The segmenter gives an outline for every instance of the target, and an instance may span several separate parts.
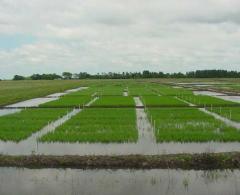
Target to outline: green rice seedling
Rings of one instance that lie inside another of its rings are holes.
[[[21,101],[30,99],[38,97],[43,97],[48,95],[51,94],[59,92],[63,92],[68,89],[77,88],[81,86],[86,86],[87,81],[71,80],[61,80],[45,81],[43,80],[39,81],[35,81],[31,80],[31,81],[26,80],[24,81],[1,81],[0,84],[0,106],[2,106],[14,103]]]
[[[158,93],[162,95],[163,96],[170,96],[185,95],[192,95],[193,93],[192,91],[187,89],[181,88],[174,88],[170,86],[164,85],[160,85],[156,86],[155,84],[154,89],[158,91]]]
[[[188,106],[188,104],[183,102],[179,100],[174,97],[168,96],[143,96],[142,98],[141,96],[142,102],[143,102],[145,106],[164,106],[168,107],[183,106]]]
[[[89,87],[89,88],[81,90],[76,92],[70,93],[64,96],[67,96],[65,97],[80,96],[88,96],[97,95],[98,93],[97,94],[98,89],[95,87]]]
[[[132,83],[128,83],[128,91],[130,96],[141,96],[145,95],[143,96],[154,95],[158,95],[156,91],[155,91],[149,86],[152,85],[146,82],[142,83],[130,82]]]
[[[78,107],[86,104],[92,100],[94,98],[91,96],[64,96],[59,99],[54,101],[52,101],[48,102],[40,105],[40,107],[48,107],[46,108],[52,107],[54,108],[59,107]]]
[[[207,114],[201,111],[196,108],[149,108],[147,111],[148,116],[154,126],[155,130],[155,134],[158,142],[168,142],[172,141],[185,142],[196,142],[217,141],[221,141],[225,142],[230,141],[240,141],[240,132],[236,129],[228,126],[222,122]]]
[[[50,122],[51,122],[67,114],[68,110],[68,109],[63,108],[65,109],[30,109],[22,110],[21,112],[8,115],[0,117],[0,139],[6,141],[19,141],[27,138],[28,137],[33,133],[40,130]]]
[[[213,106],[230,105],[236,105],[237,103],[225,100],[215,97],[204,95],[190,95],[186,96],[180,96],[178,97],[186,101],[199,106]]]
[[[99,108],[97,109],[86,109],[81,112],[59,127],[53,132],[49,133],[41,138],[40,141],[55,142],[55,141],[64,142],[118,142],[135,142],[138,137],[138,132],[136,126],[136,116],[135,109],[108,108],[106,109]]]
[[[216,112],[215,113],[220,115],[233,121],[240,122],[240,107],[213,107],[215,108],[208,107],[207,109],[212,112]]]
[[[99,107],[104,106],[102,107],[107,106],[135,106],[135,104],[133,98],[133,97],[126,96],[128,97],[122,96],[103,96],[101,97],[91,105],[94,106],[101,106]]]

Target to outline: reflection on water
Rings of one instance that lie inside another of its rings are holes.
[[[240,142],[231,142],[227,143],[219,142],[193,143],[181,143],[177,142],[161,143],[152,143],[144,141],[136,143],[111,143],[107,144],[103,143],[61,143],[57,142],[51,143],[45,143],[37,142],[32,139],[28,139],[28,141],[22,141],[18,143],[10,142],[0,142],[0,154],[19,155],[43,154],[50,155],[117,155],[140,154],[146,155],[163,154],[168,154],[191,153],[204,153],[223,152],[240,151]]]
[[[67,195],[71,194],[92,195],[113,195],[117,194],[142,195],[154,195],[158,194],[171,195],[235,195],[240,193],[240,186],[238,185],[240,181],[240,171],[236,170],[232,171],[228,170],[218,171],[200,171],[164,170],[160,169],[156,170],[87,170],[65,169],[30,169],[8,168],[0,168],[0,194],[15,195],[26,195],[30,194],[39,195],[45,194],[46,195]]]

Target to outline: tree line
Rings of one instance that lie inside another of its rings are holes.
[[[34,74],[28,77],[26,77],[19,75],[15,75],[12,80],[48,80],[67,79],[65,80],[74,79],[131,79],[152,78],[240,78],[240,72],[235,71],[219,70],[201,70],[193,71],[185,73],[169,73],[157,72],[153,72],[146,70],[145,70],[141,72],[126,72],[118,73],[110,72],[106,73],[90,74],[86,72],[74,73],[67,72],[63,72],[62,75],[52,74]]]

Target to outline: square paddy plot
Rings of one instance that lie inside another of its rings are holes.
[[[127,96],[100,96],[98,100],[93,103],[92,106],[101,107],[109,107],[113,106],[117,107],[120,106],[118,107],[131,106],[135,106],[135,103],[133,97]]]
[[[52,122],[65,115],[66,115],[69,110],[65,108],[57,109],[49,109],[43,108],[45,109],[38,108],[40,109],[30,109],[22,110],[21,112],[7,115],[3,116],[0,117],[0,140],[9,141],[19,141],[25,139],[30,136],[31,136],[31,134],[40,130],[44,127],[50,122]]]
[[[54,108],[61,107],[76,107],[84,105],[91,101],[94,97],[90,96],[62,96],[64,97],[60,97],[60,99],[48,102],[40,105],[40,107],[45,107],[49,108],[50,107]]]
[[[205,113],[201,111],[196,108],[178,108],[151,108],[147,109],[147,115],[151,122],[154,127],[156,138],[158,142],[168,142],[172,141],[189,142],[220,141],[226,142],[229,141],[240,141],[240,132],[236,129],[232,127],[228,126],[224,123]]]
[[[191,95],[183,96],[185,95],[181,96],[181,95],[178,97],[186,101],[199,106],[219,106],[236,105],[237,103],[230,101],[225,100],[215,97],[204,95]]]
[[[141,96],[142,102],[143,102],[145,106],[158,106],[169,107],[184,106],[188,106],[188,104],[182,101],[177,99],[177,98],[170,96],[143,96],[142,98]]]
[[[238,107],[215,107],[211,108],[211,107],[206,108],[210,111],[215,113],[228,119],[236,122],[240,122],[240,106]]]
[[[41,138],[40,141],[55,142],[53,141],[64,142],[124,142],[136,142],[138,138],[138,133],[136,125],[136,113],[135,109],[129,108],[96,108],[89,108],[82,111],[65,123],[59,127],[53,132],[49,133]]]

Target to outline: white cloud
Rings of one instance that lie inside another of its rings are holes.
[[[73,0],[69,1],[61,0],[20,0],[0,0],[0,36],[8,34],[22,34],[35,37],[36,41],[30,44],[22,45],[14,49],[7,50],[0,47],[0,64],[1,72],[0,77],[10,77],[14,74],[30,74],[34,73],[70,71],[74,72],[87,71],[92,73],[107,71],[138,71],[146,69],[171,72],[210,68],[218,68],[239,70],[240,54],[239,42],[240,38],[240,0],[167,0],[152,0],[148,1],[142,0],[99,0]]]

